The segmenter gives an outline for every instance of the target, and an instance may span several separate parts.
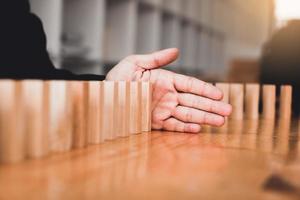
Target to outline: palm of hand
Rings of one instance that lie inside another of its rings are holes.
[[[173,74],[172,72],[160,69],[156,69],[151,71],[151,75],[150,80],[153,84],[153,96],[152,103],[153,107],[152,114],[152,122],[153,120],[152,128],[160,130],[161,129],[167,129],[168,125],[168,123],[172,123],[172,122],[167,120],[171,119],[176,108],[179,104],[178,99],[178,93],[174,85],[173,80]],[[187,128],[181,127],[182,128],[180,129],[185,129],[185,132]],[[178,130],[180,127],[177,127]]]
[[[181,75],[165,70],[156,68],[166,65],[175,60],[177,57],[178,52],[173,49],[147,55],[139,55],[127,57],[111,70],[107,76],[107,80],[118,81],[150,81],[153,85],[152,110],[152,128],[158,130],[163,130],[183,132],[199,132],[201,128],[200,124],[206,124],[219,126],[224,123],[224,116],[228,116],[232,110],[230,106],[219,101],[222,97],[222,93],[216,88],[209,84],[194,78]]]

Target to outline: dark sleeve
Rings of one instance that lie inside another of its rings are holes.
[[[70,79],[79,80],[83,79],[102,80],[106,77],[95,75],[85,75],[77,76],[68,71],[56,69],[52,63],[46,48],[46,37],[41,20],[35,15],[30,12],[28,0],[4,0],[4,4],[1,5],[0,24],[2,30],[0,32],[1,43],[0,48],[0,76],[3,78],[29,78],[52,79]]]

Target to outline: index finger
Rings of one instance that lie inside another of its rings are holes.
[[[141,55],[133,55],[126,58],[126,60],[133,63],[138,66],[149,70],[159,68],[172,63],[173,62],[178,58],[179,54],[179,53],[178,49],[174,48],[169,48],[171,49],[167,49],[155,52],[151,54]]]
[[[194,94],[197,95],[206,97],[212,99],[216,100],[220,100],[223,98],[223,94],[222,91],[211,84],[205,82],[200,80],[193,77],[185,76],[186,75],[175,74],[174,77],[174,84],[176,89],[181,92]]]

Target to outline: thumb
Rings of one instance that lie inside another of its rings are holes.
[[[167,49],[155,52],[150,54],[144,55],[135,55],[128,58],[132,62],[139,67],[145,69],[149,70],[159,68],[167,65],[172,63],[173,62],[178,58],[179,54],[179,50],[176,48],[170,48],[172,49]]]

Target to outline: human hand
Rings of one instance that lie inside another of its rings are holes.
[[[152,112],[152,128],[156,130],[161,130],[182,132],[199,133],[202,125],[222,126],[225,121],[225,117],[231,114],[232,108],[229,104],[221,102],[223,95],[221,91],[212,85],[204,82],[195,78],[178,74],[159,68],[169,64],[176,60],[178,57],[179,53],[178,49],[168,49],[146,55],[133,55],[124,59],[109,72],[106,79],[109,81],[149,81],[153,83]]]

